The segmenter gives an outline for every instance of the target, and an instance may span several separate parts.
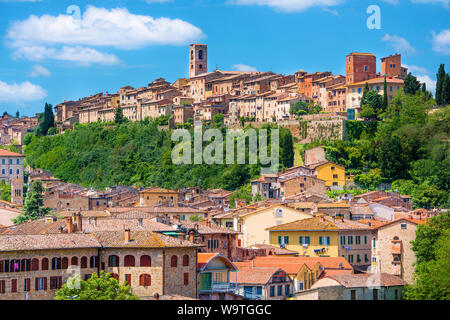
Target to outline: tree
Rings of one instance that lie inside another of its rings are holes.
[[[368,83],[366,82],[364,87],[362,97],[360,102],[360,106],[362,109],[362,107],[367,95],[369,92],[370,91]]]
[[[214,114],[213,121],[214,122],[216,126],[222,126],[224,122],[224,115],[220,113],[219,113],[215,115]]]
[[[42,195],[44,191],[41,181],[33,181],[31,186],[27,193],[24,203],[23,212],[14,219],[14,224],[20,224],[31,220],[35,220],[40,218],[44,216],[50,212],[50,208],[43,208],[43,197]]]
[[[386,75],[384,78],[383,96],[382,108],[383,112],[387,112],[386,111],[388,107],[388,99],[387,86]]]
[[[16,118],[20,118],[20,113],[18,110],[16,113]]]
[[[442,95],[443,83],[445,79],[446,72],[445,71],[445,65],[443,64],[441,64],[438,70],[437,76],[436,91],[435,97],[438,105],[444,105],[444,103],[442,100]]]
[[[405,77],[404,82],[404,91],[406,94],[410,94],[414,95],[420,88],[420,83],[415,76],[414,76],[410,73]]]
[[[417,259],[414,276],[415,278],[415,284],[407,288],[405,298],[409,300],[431,300],[450,300],[450,268],[448,267],[450,262],[450,214],[447,212],[443,212],[436,216],[428,219],[426,224],[418,225],[416,232],[416,238],[411,242],[413,250]]]
[[[54,299],[57,300],[139,300],[139,298],[132,293],[131,293],[129,285],[122,285],[108,273],[106,273],[102,270],[99,276],[94,272],[88,280],[81,280],[80,275],[77,275],[71,278],[57,291]]]
[[[444,77],[443,85],[442,86],[441,99],[442,105],[445,105],[450,104],[450,75],[448,74],[447,73]]]
[[[47,135],[48,130],[53,127],[55,126],[54,119],[53,108],[51,104],[46,103],[45,105],[44,112],[42,116],[40,116],[40,124],[38,128],[38,134],[43,135]]]
[[[121,124],[124,120],[123,112],[121,106],[120,108],[120,104],[116,109],[115,113],[115,117],[114,122],[117,124]]]
[[[370,190],[374,190],[379,186],[382,181],[381,170],[379,169],[373,169],[368,173],[364,174],[356,175],[354,180],[357,183],[362,187]]]
[[[293,138],[291,132],[288,130],[281,130],[280,135],[280,145],[281,157],[281,161],[280,165],[281,165],[286,168],[290,168],[293,167],[294,163],[294,157]]]
[[[368,92],[364,99],[365,100],[361,100],[362,106],[362,110],[359,115],[361,117],[370,120],[379,120],[380,116],[383,112],[383,98],[377,91],[373,90]]]

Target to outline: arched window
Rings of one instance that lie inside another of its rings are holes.
[[[143,267],[150,267],[151,265],[151,257],[148,255],[144,255],[140,257],[140,266]]]
[[[59,257],[55,257],[53,258],[52,259],[52,270],[57,270],[61,269],[61,258]]]
[[[395,241],[399,240],[400,239],[396,236],[392,239]]]
[[[111,273],[111,277],[117,280],[118,282],[119,280],[119,275],[115,273]]]
[[[203,58],[203,50],[199,50],[198,52],[198,56],[201,61]]]
[[[151,286],[151,276],[148,274],[141,274],[139,278],[139,282],[140,286]]]
[[[177,256],[175,255],[174,254],[171,258],[171,267],[177,267]]]
[[[80,267],[83,268],[87,268],[88,260],[86,256],[83,256],[81,259],[80,263]]]
[[[96,256],[91,256],[90,259],[90,268],[97,268],[98,266],[98,257]]]
[[[127,267],[134,267],[135,265],[135,257],[132,255],[126,255],[124,259],[124,266]]]
[[[194,59],[194,52],[195,51],[191,50],[191,59]]]
[[[67,269],[68,267],[69,261],[67,257],[63,257],[61,261],[62,267],[62,269]]]
[[[71,258],[71,265],[77,266],[78,264],[78,258],[75,256]]]
[[[184,255],[183,258],[183,266],[189,266],[189,255]]]
[[[31,270],[34,271],[38,271],[39,269],[39,260],[37,258],[33,258],[35,259],[32,259],[31,266]]]
[[[21,264],[21,269],[19,270],[24,271],[30,271],[31,269],[31,259],[22,259]]]
[[[41,270],[48,270],[49,266],[49,262],[48,258],[43,258],[41,264]]]
[[[110,255],[108,259],[109,264],[107,265],[110,267],[118,267],[119,265],[119,257],[116,255]]]

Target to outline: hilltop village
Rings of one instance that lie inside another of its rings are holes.
[[[418,226],[441,214],[441,209],[414,207],[410,197],[397,192],[379,189],[356,195],[342,192],[335,198],[329,192],[355,187],[354,177],[345,166],[329,160],[323,146],[305,149],[302,164],[283,169],[275,174],[263,174],[250,182],[252,202],[238,197],[235,191],[197,187],[173,189],[157,187],[110,186],[102,191],[63,181],[44,169],[27,166],[21,153],[0,148],[1,178],[4,184],[11,185],[11,201],[0,200],[0,299],[53,299],[57,291],[77,272],[86,281],[94,273],[107,272],[121,284],[129,285],[132,293],[141,299],[268,300],[324,300],[328,299],[365,300],[401,300],[406,286],[414,283],[414,265],[417,260],[411,244]],[[160,78],[140,88],[125,86],[116,93],[100,93],[74,101],[65,101],[55,106],[55,124],[60,136],[76,129],[76,123],[113,122],[118,108],[130,122],[166,117],[170,128],[194,121],[210,122],[220,113],[225,127],[241,127],[249,123],[259,124],[272,123],[287,127],[299,141],[306,143],[317,140],[344,140],[346,133],[344,121],[359,119],[364,90],[366,86],[391,100],[404,88],[408,70],[401,65],[401,56],[397,54],[381,58],[381,73],[377,73],[377,58],[371,53],[350,53],[346,58],[346,76],[320,71],[312,73],[301,70],[292,75],[259,72],[208,70],[207,45],[194,44],[189,47],[189,78],[181,78],[172,83]],[[42,185],[42,206],[50,211],[36,219],[18,224],[13,222],[24,209],[24,177],[28,186]],[[0,124],[3,145],[16,139],[20,148],[25,145],[23,137],[13,132],[32,132],[39,124],[38,118],[16,118],[5,114]],[[290,112],[298,102],[320,107],[320,112],[297,114]],[[299,134],[300,121],[306,121],[307,131]],[[317,130],[324,126],[330,129]]]

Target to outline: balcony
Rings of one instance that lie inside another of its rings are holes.
[[[210,292],[235,292],[235,285],[231,283],[228,283],[224,282],[222,283],[213,283],[204,285],[199,288],[199,292],[205,293]]]

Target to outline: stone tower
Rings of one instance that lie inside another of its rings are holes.
[[[352,53],[346,56],[346,83],[348,84],[360,82],[365,81],[372,79],[376,77],[376,58],[374,54],[368,53]]]
[[[207,72],[207,46],[202,44],[191,44],[189,48],[189,76],[190,78]]]
[[[20,179],[16,179],[11,182],[11,202],[18,205],[22,206],[23,204],[23,187],[24,181]]]

